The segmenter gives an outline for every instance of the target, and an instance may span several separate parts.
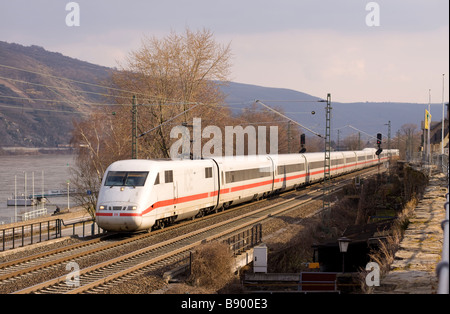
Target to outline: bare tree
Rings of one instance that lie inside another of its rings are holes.
[[[305,146],[307,150],[306,152],[324,152],[325,147],[324,138],[313,135],[307,135],[306,138],[306,144]]]
[[[397,144],[398,148],[400,151],[400,158],[404,159],[413,157],[415,153],[419,152],[421,143],[421,133],[416,124],[409,123],[401,126],[396,138],[394,138],[392,142]]]
[[[278,127],[278,154],[293,153],[298,153],[300,149],[300,137],[301,129],[294,123],[289,123],[287,119],[268,109],[261,106],[254,102],[251,106],[244,108],[240,114],[235,118],[237,122],[244,127],[251,126],[258,130],[259,126],[266,129],[266,147],[265,152],[258,152],[258,154],[270,153],[270,127]],[[284,112],[282,108],[273,108],[278,112],[283,114]],[[257,138],[259,141],[259,133]],[[248,147],[246,142],[245,147]]]
[[[347,150],[356,150],[361,149],[365,146],[361,144],[360,136],[357,134],[352,134],[348,136],[343,140],[344,146],[345,146]]]
[[[78,122],[74,122],[74,130],[72,140],[72,144],[75,148],[76,156],[76,168],[71,169],[72,178],[71,182],[75,188],[82,193],[75,196],[78,204],[82,204],[93,217],[95,208],[93,206],[96,202],[97,193],[104,174],[108,165],[119,159],[127,158],[129,154],[129,146],[130,132],[125,132],[121,125],[116,123],[115,117],[112,113],[108,114],[106,110],[96,110],[91,113],[89,120]]]
[[[221,45],[216,42],[211,31],[205,29],[195,32],[187,29],[183,35],[172,32],[166,37],[161,39],[154,37],[144,38],[141,48],[130,53],[125,65],[121,66],[121,70],[113,75],[112,80],[115,86],[123,90],[136,91],[139,103],[151,105],[139,107],[139,130],[144,132],[164,123],[165,121],[179,113],[184,112],[180,121],[189,122],[192,117],[213,117],[218,109],[213,107],[224,102],[224,95],[220,92],[219,85],[226,82],[230,73],[230,64],[231,52],[230,45]],[[156,142],[158,151],[146,148],[156,145],[140,145],[140,154],[146,157],[169,157],[170,140],[168,135],[172,126],[159,127],[154,133],[149,135],[145,141]],[[198,103],[209,105],[188,112],[189,107]],[[119,92],[118,96],[123,99],[124,94]],[[131,98],[128,92],[126,97]]]
[[[132,117],[131,110],[132,96],[137,95],[138,111],[138,132],[143,133],[154,128],[154,131],[139,139],[138,154],[139,158],[152,158],[169,157],[170,147],[170,129],[176,124],[192,121],[192,117],[200,117],[205,124],[226,125],[230,115],[229,110],[222,106],[225,97],[220,90],[219,85],[227,83],[231,65],[231,53],[230,44],[222,45],[216,42],[211,31],[204,29],[196,32],[186,29],[184,34],[171,33],[166,37],[160,39],[155,37],[144,38],[139,49],[130,53],[124,65],[120,66],[120,70],[113,73],[109,83],[111,87],[108,102],[116,102],[116,106],[105,106],[92,112],[89,118],[82,122],[75,122],[72,143],[76,149],[77,159],[77,168],[72,171],[72,183],[81,191],[91,191],[91,194],[80,193],[78,202],[85,205],[87,211],[94,215],[97,194],[104,174],[108,165],[117,160],[131,158],[131,141]],[[178,115],[178,119],[170,120]]]

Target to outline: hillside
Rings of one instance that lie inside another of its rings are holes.
[[[71,136],[72,120],[81,118],[90,108],[84,104],[92,102],[102,102],[102,95],[89,94],[85,92],[95,92],[100,93],[96,87],[84,84],[79,84],[56,77],[61,77],[96,84],[107,78],[110,69],[67,57],[59,53],[50,52],[38,46],[25,47],[20,45],[0,42],[0,146],[51,147],[69,143]],[[20,71],[14,68],[24,69],[30,72]],[[40,75],[31,72],[44,73]]]
[[[77,83],[77,81],[93,84],[102,84],[108,77],[111,69],[64,56],[60,53],[50,52],[39,46],[26,47],[0,41],[0,147],[16,146],[25,147],[56,147],[70,142],[73,119],[81,119],[92,107],[91,103],[105,103],[105,98],[101,95],[106,90],[90,85]],[[233,113],[239,113],[242,108],[249,106],[257,99],[274,108],[283,108],[286,115],[319,133],[323,134],[325,119],[324,103],[317,100],[326,98],[326,91],[317,97],[293,90],[265,87],[232,82],[221,89],[227,96],[226,101],[232,109]],[[340,130],[341,138],[357,131],[345,126],[351,125],[374,136],[379,131],[387,136],[387,122],[392,121],[392,137],[406,123],[414,123],[419,127],[424,114],[425,104],[402,103],[339,103],[332,100],[332,128]],[[432,105],[432,112],[434,121],[440,120],[441,105]],[[337,137],[337,131],[333,130],[333,140]],[[24,69],[30,72],[20,71],[14,68]],[[39,75],[31,72],[44,73],[45,75]],[[368,137],[362,133],[363,139]]]
[[[387,136],[388,130],[387,123],[391,120],[391,134],[393,138],[397,131],[405,124],[411,123],[416,125],[419,130],[424,116],[424,110],[427,106],[426,104],[385,102],[369,102],[347,103],[336,102],[332,97],[332,115],[331,126],[334,131],[333,140],[337,137],[337,128],[342,138],[358,131],[346,126],[350,125],[374,136],[379,132]],[[235,114],[243,108],[248,106],[256,100],[260,100],[264,103],[274,108],[282,108],[288,117],[323,135],[325,126],[325,103],[318,101],[327,97],[326,93],[317,97],[297,91],[286,89],[265,87],[236,83],[230,83],[229,87],[222,87],[223,91],[228,95],[226,99]],[[441,120],[442,104],[432,104],[431,109],[434,121]],[[369,137],[362,133],[362,139]],[[307,132],[307,136],[312,135]],[[315,114],[311,114],[314,110]]]

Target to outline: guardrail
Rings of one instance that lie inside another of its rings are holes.
[[[427,167],[431,165],[433,165],[437,166],[437,169],[443,173],[447,174],[447,183],[449,183],[449,175],[448,177],[449,169],[449,155],[447,154],[433,154],[430,159],[429,161],[424,159],[426,159],[426,158],[422,152],[420,153],[416,153],[411,156],[407,156],[407,161],[410,162],[422,165],[422,166]]]
[[[262,242],[262,224],[256,224],[251,228],[241,232],[229,237],[225,240],[223,242],[228,244],[233,255],[236,256],[244,252]]]
[[[95,230],[97,229],[97,234],[104,232],[100,227],[95,228],[95,222],[93,219],[85,220],[80,220],[66,223],[61,219],[54,219],[52,220],[37,222],[6,228],[0,230],[0,251],[4,251],[15,248],[60,238],[63,236],[63,231],[72,228],[72,233],[67,233],[66,236],[73,236],[77,235],[81,237],[92,236],[96,234]]]
[[[445,203],[446,219],[442,223],[442,227],[444,235],[442,254],[441,262],[437,266],[436,270],[439,281],[438,294],[449,294],[449,192],[446,196],[447,202]],[[450,191],[450,184],[449,189]]]
[[[94,219],[82,220],[66,223],[61,219],[60,218],[61,223],[64,227],[68,227],[72,226],[72,236],[73,236],[77,235],[82,237],[95,235],[95,226],[96,224]],[[77,224],[78,226],[82,225],[82,231],[80,236],[76,231],[76,228]],[[97,234],[103,233],[104,231],[105,230],[101,229],[97,224]],[[86,224],[90,224],[89,228],[90,230],[90,234],[86,235]]]
[[[0,230],[1,241],[2,245],[2,251],[16,248],[16,245],[23,246],[58,238],[61,236],[61,229],[60,219],[55,219],[42,222],[33,223],[7,228]]]
[[[46,215],[48,211],[47,208],[42,208],[28,212],[25,213],[21,215],[21,221],[26,221]]]

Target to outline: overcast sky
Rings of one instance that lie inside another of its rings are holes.
[[[72,12],[66,10],[67,0],[0,0],[0,40],[25,45],[39,45],[50,51],[60,52],[65,55],[105,66],[117,66],[130,51],[138,49],[144,36],[165,36],[172,30],[182,33],[187,26],[193,30],[207,28],[214,32],[217,41],[226,44],[230,42],[234,56],[231,81],[273,87],[289,88],[323,98],[330,92],[334,101],[346,102],[357,101],[387,101],[428,103],[428,90],[432,89],[432,101],[438,103],[442,102],[442,74],[445,74],[446,92],[448,96],[449,40],[449,0],[375,0],[379,11],[366,0],[135,0],[77,0],[80,10],[80,26],[66,26],[66,16]],[[380,26],[368,26],[378,21]]]

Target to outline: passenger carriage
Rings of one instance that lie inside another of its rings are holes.
[[[296,188],[301,185],[321,181],[324,176],[324,153],[308,153],[303,154],[269,155],[223,157],[198,160],[126,160],[116,162],[110,165],[105,173],[99,193],[96,211],[96,221],[101,228],[112,231],[133,231],[164,227],[177,221],[203,215],[232,205],[265,197],[272,193]],[[330,168],[333,177],[382,162],[399,155],[398,150],[384,151],[378,160],[375,149],[366,149],[362,151],[336,152],[331,153]]]
[[[220,179],[219,206],[226,208],[233,204],[241,203],[246,201],[253,200],[269,195],[273,190],[274,166],[272,158],[266,155],[258,155],[254,156],[245,156],[227,157],[213,158],[219,167],[220,175]]]
[[[275,167],[274,184],[274,191],[279,192],[285,190],[293,189],[299,186],[306,184],[307,176],[307,162],[306,158],[304,154],[285,154],[281,155],[270,156],[274,162]]]

